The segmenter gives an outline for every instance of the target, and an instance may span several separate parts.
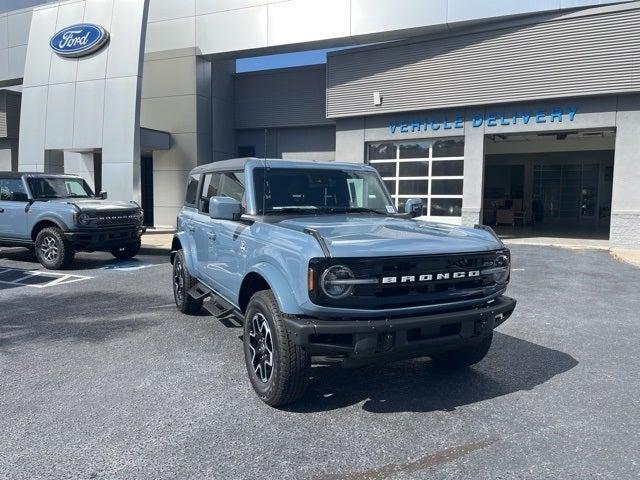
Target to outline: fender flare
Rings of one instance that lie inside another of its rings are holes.
[[[33,237],[33,233],[35,229],[36,225],[42,222],[49,222],[54,224],[64,232],[70,231],[69,229],[63,220],[57,217],[51,216],[44,216],[36,219],[33,224],[29,233],[31,238]]]
[[[178,232],[173,237],[172,244],[177,239],[180,243],[182,249],[184,253],[185,262],[187,270],[190,275],[197,278],[196,271],[196,265],[197,263],[195,259],[196,252],[194,247],[194,243],[188,235],[184,232]],[[172,250],[170,258],[172,264],[176,253],[176,251]]]
[[[257,273],[263,277],[272,291],[275,297],[281,312],[287,314],[296,315],[303,314],[296,299],[294,292],[285,276],[277,267],[270,263],[266,262],[260,262],[249,269],[246,273]]]

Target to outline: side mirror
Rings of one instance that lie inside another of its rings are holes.
[[[404,209],[405,213],[409,214],[411,218],[415,218],[423,215],[423,199],[409,199],[406,201]]]
[[[243,212],[242,204],[238,201],[229,197],[221,196],[215,196],[210,198],[209,203],[209,215],[212,219],[233,220],[238,220]]]
[[[28,196],[26,193],[22,192],[13,192],[11,196],[11,201],[20,202],[28,202],[29,200]]]
[[[105,191],[100,191],[98,195],[99,198],[103,200],[106,200],[108,197],[108,193]]]

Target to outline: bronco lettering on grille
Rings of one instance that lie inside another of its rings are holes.
[[[475,270],[466,272],[462,271],[449,273],[425,274],[420,275],[400,276],[382,277],[382,284],[413,283],[437,281],[442,280],[459,279],[479,277],[481,273],[479,270]]]

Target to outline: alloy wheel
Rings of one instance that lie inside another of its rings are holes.
[[[51,262],[56,260],[59,255],[59,250],[56,239],[51,236],[47,236],[42,239],[40,247],[41,253],[46,260]]]
[[[269,381],[273,373],[273,341],[271,331],[267,320],[262,313],[256,313],[251,320],[249,335],[249,348],[251,355],[251,360],[254,371],[257,377],[261,382],[266,383]]]
[[[174,273],[173,277],[174,289],[175,295],[178,302],[182,302],[184,295],[184,283],[183,268],[181,260],[176,259],[174,267]]]

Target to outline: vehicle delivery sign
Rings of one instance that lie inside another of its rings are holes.
[[[103,27],[93,24],[76,24],[61,30],[54,35],[49,42],[52,50],[62,57],[73,58],[77,58],[89,55],[99,50],[105,46],[109,40],[109,34]]]

